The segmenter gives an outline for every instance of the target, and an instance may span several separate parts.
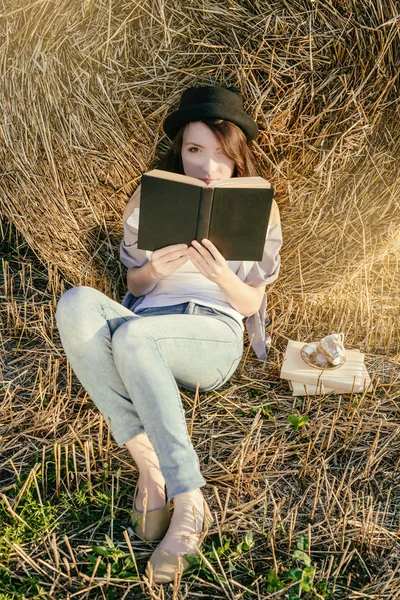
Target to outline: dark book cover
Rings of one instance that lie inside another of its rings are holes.
[[[262,259],[264,245],[273,199],[273,190],[265,188],[215,188],[210,223],[209,238],[219,250],[226,260],[253,260],[258,261]]]
[[[184,243],[190,245],[193,239],[200,241],[205,237],[211,240],[226,260],[261,260],[264,246],[273,197],[273,190],[269,188],[243,187],[204,187],[163,178],[150,176],[144,174],[142,180],[138,240],[138,248],[151,251],[173,244]]]

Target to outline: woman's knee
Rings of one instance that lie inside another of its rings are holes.
[[[57,326],[60,334],[65,334],[74,330],[86,320],[87,313],[91,301],[96,294],[101,293],[94,289],[87,286],[77,286],[67,290],[59,299],[55,315]]]
[[[69,289],[65,291],[58,301],[57,306],[56,314],[59,314],[65,310],[75,306],[85,292],[83,291],[86,286],[77,286]]]
[[[121,358],[129,358],[131,363],[136,362],[131,360],[133,357],[137,358],[146,353],[146,348],[152,348],[156,346],[156,341],[145,329],[143,319],[137,319],[129,320],[119,326],[112,336],[112,351],[115,359],[117,360]]]
[[[88,301],[93,298],[93,294],[98,291],[88,286],[77,286],[69,289],[61,296],[57,304],[56,315],[56,319],[59,319],[64,313],[68,313],[69,316],[71,312],[79,311],[82,307],[87,305]]]

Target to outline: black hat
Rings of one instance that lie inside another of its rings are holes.
[[[234,87],[227,87],[204,86],[202,87],[191,87],[184,91],[181,98],[179,108],[168,116],[165,121],[163,126],[165,132],[172,141],[181,126],[193,121],[199,121],[209,118],[218,118],[226,120],[235,124],[242,129],[246,136],[248,142],[252,141],[258,134],[258,128],[255,122],[244,112],[242,99],[240,90]]]

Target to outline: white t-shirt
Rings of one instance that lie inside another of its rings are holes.
[[[226,300],[218,285],[202,275],[190,259],[186,263],[179,268],[166,278],[159,280],[152,291],[148,292],[139,306],[137,312],[145,308],[152,307],[170,306],[191,301],[201,305],[211,307],[231,316],[236,319],[244,331],[243,320],[244,316],[233,308]],[[132,212],[127,221],[128,225],[138,228],[139,207]],[[228,266],[236,275],[241,265],[242,261],[228,261]],[[152,252],[146,251],[147,260],[151,260]]]
[[[189,260],[179,268],[166,278],[158,281],[153,290],[147,293],[138,308],[138,313],[142,308],[152,307],[169,306],[191,301],[201,305],[211,307],[233,317],[241,324],[242,330],[245,330],[242,323],[244,316],[233,308],[226,300],[218,285],[214,283],[200,273],[196,266]],[[236,274],[240,265],[240,261],[228,261],[229,266]],[[152,252],[146,251],[146,255],[150,261]]]
[[[165,280],[161,280],[150,293],[136,298],[130,291],[126,293],[121,304],[131,310],[140,312],[139,307],[149,307],[150,297],[154,302],[153,306],[169,305],[192,301],[211,307],[231,315],[242,325],[243,316],[234,309],[231,304],[225,301],[218,287],[198,272],[189,260],[166,285],[170,286],[168,290],[165,286]],[[256,262],[244,261],[239,262],[228,261],[229,266],[241,281],[255,287],[264,287],[274,281],[278,276],[280,268],[280,250],[282,243],[282,234],[278,207],[274,201],[270,219],[270,224],[265,241],[262,259]],[[134,204],[139,201],[138,187],[136,198],[132,197],[132,212],[123,220],[124,234],[120,247],[120,260],[127,269],[140,267],[147,263],[151,254],[137,248],[139,206]],[[267,300],[264,294],[259,310],[251,316],[246,318],[246,327],[249,338],[258,358],[265,359],[267,344],[270,338],[266,338],[265,324]],[[201,287],[197,284],[201,281]]]

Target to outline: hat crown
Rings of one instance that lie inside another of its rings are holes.
[[[240,90],[235,87],[200,86],[187,88],[181,96],[179,108],[167,116],[164,122],[164,130],[172,140],[180,128],[190,122],[200,121],[210,119],[222,119],[236,124],[245,133],[248,143],[258,135],[258,127],[254,120],[244,111],[242,98]]]
[[[192,105],[211,104],[223,104],[227,102],[237,110],[243,111],[243,104],[240,89],[233,87],[228,88],[212,86],[202,86],[198,87],[191,87],[184,91],[181,97],[179,108],[185,108]]]

